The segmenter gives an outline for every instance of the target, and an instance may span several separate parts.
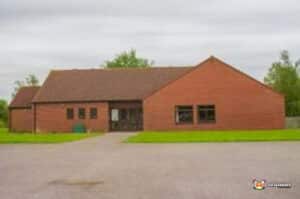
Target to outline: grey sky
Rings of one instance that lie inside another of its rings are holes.
[[[51,69],[80,68],[87,68],[96,67],[119,52],[132,48],[136,49],[139,55],[154,60],[156,65],[194,65],[211,55],[216,56],[258,79],[262,79],[271,63],[277,59],[281,50],[288,49],[294,59],[300,57],[300,3],[296,0],[242,0],[230,0],[224,1],[218,0],[153,0],[149,1],[137,0],[84,0],[80,1],[54,0],[0,0],[0,98],[10,99],[14,81],[22,79],[29,73],[36,74],[42,82]]]

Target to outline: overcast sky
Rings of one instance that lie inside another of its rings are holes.
[[[258,79],[262,80],[270,64],[277,59],[281,50],[288,49],[293,59],[300,58],[300,4],[299,0],[181,0],[129,0],[84,0],[80,1],[54,0],[0,0],[0,98],[10,99],[15,80],[20,80],[30,73],[36,74],[42,82],[51,69],[82,68],[88,68],[97,67],[106,60],[113,58],[119,52],[133,48],[137,50],[138,55],[155,61],[155,65],[194,65],[211,55],[215,55],[228,63]]]

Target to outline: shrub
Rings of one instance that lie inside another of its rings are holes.
[[[0,120],[0,128],[4,128],[7,127],[6,123],[4,121]]]

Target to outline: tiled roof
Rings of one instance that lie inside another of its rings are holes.
[[[32,100],[40,88],[41,87],[36,86],[32,86],[30,87],[23,87],[18,91],[16,95],[12,101],[9,106],[11,108],[30,108],[31,106]]]
[[[59,102],[94,101],[123,100],[140,100],[154,92],[170,82],[180,77],[195,67],[150,67],[152,68],[134,69],[94,69],[72,70],[56,70],[51,72],[40,90],[34,98],[32,102]]]

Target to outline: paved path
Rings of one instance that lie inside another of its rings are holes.
[[[214,198],[218,199],[227,198],[231,199],[276,198],[300,198],[300,142],[263,142],[241,143],[206,143],[184,144],[125,144],[120,142],[130,134],[124,133],[113,133],[102,136],[65,144],[0,145],[0,199],[51,199],[87,199],[91,198],[108,199],[197,199]],[[270,182],[285,182],[292,183],[292,189],[279,189],[269,188],[263,191],[253,191],[251,182],[253,178],[263,178]]]

